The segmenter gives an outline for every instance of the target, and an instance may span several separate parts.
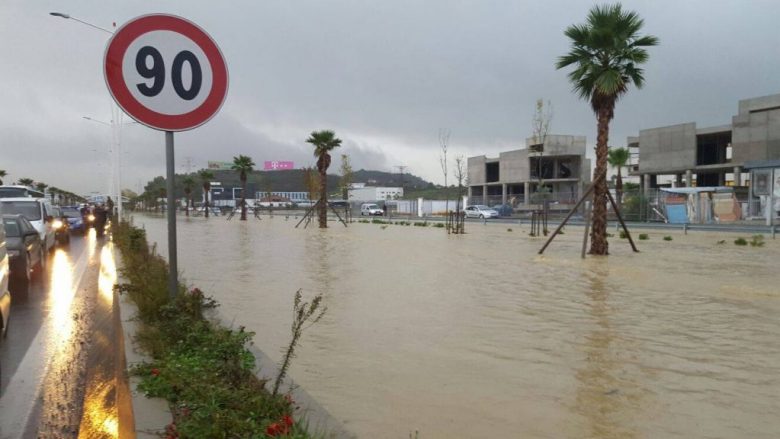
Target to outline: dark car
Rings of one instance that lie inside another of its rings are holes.
[[[53,206],[51,211],[53,219],[52,226],[55,230],[55,240],[62,245],[67,245],[70,241],[70,227],[68,219],[65,216],[62,210],[59,206]]]
[[[59,209],[61,209],[64,220],[67,221],[70,232],[77,233],[84,233],[87,228],[83,215],[79,208],[72,206],[63,206]]]
[[[509,204],[500,204],[498,205],[492,206],[492,209],[498,212],[500,217],[507,217],[512,216],[512,215],[514,211],[511,205]]]
[[[29,282],[32,276],[33,267],[38,267],[39,272],[43,272],[45,261],[45,252],[39,235],[30,222],[23,215],[3,215],[2,219],[6,237],[6,245],[8,253],[10,259],[9,263],[11,276],[24,282]]]

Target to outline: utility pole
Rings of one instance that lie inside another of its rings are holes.
[[[401,186],[403,189],[404,185],[404,176],[405,172],[408,167],[405,165],[398,165],[394,167],[397,168],[400,175],[401,181]]]

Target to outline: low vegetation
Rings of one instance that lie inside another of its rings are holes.
[[[176,299],[169,299],[167,292],[167,262],[147,245],[145,231],[123,222],[113,229],[114,240],[121,252],[123,265],[121,272],[126,282],[116,287],[122,294],[126,294],[138,307],[137,319],[142,323],[136,341],[151,358],[150,362],[134,366],[131,372],[141,378],[139,389],[150,397],[160,397],[168,400],[174,420],[166,427],[166,438],[197,438],[270,437],[307,438],[311,437],[302,423],[293,419],[295,404],[289,396],[275,394],[283,374],[278,377],[272,393],[265,388],[266,382],[255,377],[255,356],[246,348],[254,335],[243,328],[231,329],[220,326],[206,318],[206,313],[219,305],[197,288],[188,289],[181,285]],[[313,324],[322,314],[318,311],[321,298],[315,298],[310,305],[302,303],[299,291],[295,298],[295,331],[284,361],[287,367],[304,322],[311,319]]]
[[[765,243],[764,240],[764,236],[759,234],[755,235],[753,235],[751,241],[749,241],[749,244],[753,247],[763,247]]]
[[[665,241],[671,241],[673,240],[672,236],[667,236],[669,235],[663,237],[664,242]]]
[[[642,233],[643,234],[639,234],[638,237],[639,240],[649,240],[649,236],[648,234]]]
[[[741,246],[745,246],[749,243],[748,242],[745,238],[739,237],[741,238],[737,238],[734,242],[735,245]]]

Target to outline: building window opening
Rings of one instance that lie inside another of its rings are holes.
[[[500,181],[499,168],[499,162],[491,162],[485,164],[486,174],[486,182],[490,183],[492,182],[496,182]]]
[[[530,160],[530,172],[531,178],[536,179],[540,178],[540,171],[541,173],[541,178],[546,179],[550,179],[555,178],[554,173],[554,167],[555,163],[553,158],[537,157],[531,157]]]
[[[731,146],[731,132],[718,133],[699,135],[697,137],[697,165],[707,165],[728,163],[731,158],[730,152]]]

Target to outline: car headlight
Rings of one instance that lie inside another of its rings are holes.
[[[58,219],[53,221],[52,226],[54,229],[58,229],[62,227],[63,226],[63,222],[60,220]]]
[[[10,258],[11,257],[15,257],[20,255],[20,251],[18,250],[8,250],[7,252]]]
[[[93,222],[95,220],[95,216],[93,214],[89,214],[91,215],[88,215],[87,219],[89,220],[87,221]]]

